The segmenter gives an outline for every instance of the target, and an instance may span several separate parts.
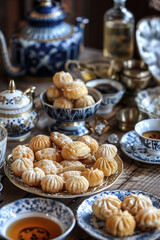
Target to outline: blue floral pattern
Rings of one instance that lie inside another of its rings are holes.
[[[16,219],[17,216],[21,214],[21,215],[27,213],[43,213],[45,217],[46,214],[58,219],[61,223],[62,224],[63,234],[57,239],[64,239],[69,233],[73,228],[75,224],[75,218],[73,213],[68,207],[61,203],[57,201],[49,199],[37,198],[27,198],[25,199],[21,199],[11,203],[5,206],[0,209],[0,233],[1,237],[4,234],[3,229],[7,223],[7,221],[11,220],[12,218]]]
[[[151,240],[157,239],[160,235],[160,229],[153,231],[145,232],[135,231],[133,235],[128,237],[121,238],[117,238],[112,236],[107,233],[105,225],[105,221],[99,220],[93,215],[92,206],[93,203],[95,199],[99,197],[107,194],[108,195],[113,195],[117,196],[122,201],[124,197],[133,194],[142,194],[150,198],[152,202],[152,203],[155,207],[160,208],[160,199],[159,199],[151,194],[144,192],[136,190],[117,190],[115,191],[106,191],[91,197],[83,201],[82,203],[77,210],[77,217],[78,225],[90,235],[100,240],[149,240],[153,239]]]
[[[146,163],[153,164],[160,164],[160,156],[152,155],[148,153],[145,147],[141,142],[138,135],[137,135],[135,131],[131,131],[123,135],[120,141],[121,149],[126,155],[135,160]]]

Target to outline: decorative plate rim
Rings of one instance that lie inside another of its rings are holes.
[[[148,164],[151,164],[156,165],[160,164],[160,159],[159,162],[152,162],[149,160],[144,160],[140,159],[137,157],[133,156],[126,151],[124,147],[124,144],[122,144],[122,139],[130,133],[131,133],[135,132],[136,133],[133,129],[132,131],[130,131],[124,134],[123,135],[121,138],[120,143],[120,147],[124,154],[125,154],[129,157],[134,160]],[[155,157],[158,157],[154,155],[152,155]]]
[[[76,212],[76,217],[77,223],[79,226],[80,227],[91,236],[95,237],[96,239],[103,240],[141,240],[139,239],[146,240],[151,240],[150,236],[144,236],[144,234],[150,234],[155,232],[158,231],[158,230],[146,232],[141,232],[139,231],[141,234],[140,238],[136,238],[138,237],[137,234],[122,238],[115,237],[111,235],[107,236],[102,235],[98,232],[94,231],[94,226],[91,226],[90,222],[85,224],[90,226],[93,228],[89,229],[88,227],[83,226],[82,222],[80,221],[83,221],[83,216],[81,217],[78,216],[80,209],[84,204],[85,202],[90,201],[93,199],[95,199],[103,195],[103,194],[107,194],[116,195],[116,192],[118,196],[118,191],[122,196],[122,194],[125,195],[126,193],[135,194],[141,194],[152,197],[156,201],[157,205],[159,202],[159,208],[160,206],[160,198],[157,197],[157,196],[150,193],[139,190],[124,190],[118,189],[120,190],[105,191],[90,197],[84,200],[79,206]],[[152,238],[152,240],[158,239],[157,238],[157,236],[153,236],[156,238]],[[159,231],[158,236],[160,236],[160,229],[159,227]],[[102,223],[102,219],[97,221],[101,221]],[[85,214],[86,214],[85,210],[84,213]],[[89,206],[91,206],[90,204]]]
[[[51,194],[43,192],[42,189],[41,189],[37,187],[31,187],[23,183],[21,178],[17,176],[14,175],[11,169],[12,155],[13,154],[10,154],[6,157],[4,165],[4,170],[6,175],[13,184],[19,188],[30,193],[38,195],[43,197],[52,198],[69,198],[84,197],[92,195],[103,191],[114,184],[116,182],[123,172],[123,162],[121,158],[120,158],[118,154],[116,155],[115,160],[117,161],[118,165],[118,169],[116,173],[111,176],[107,177],[106,177],[105,181],[100,185],[96,187],[88,188],[90,189],[86,192],[81,194],[70,194],[64,191],[63,192]],[[107,185],[109,179],[110,183],[108,184]]]

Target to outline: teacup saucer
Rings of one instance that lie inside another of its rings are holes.
[[[139,138],[134,130],[129,132],[128,132],[122,136],[122,137],[120,141],[121,150],[128,156],[133,159],[142,162],[152,164],[160,164],[160,156],[157,156],[149,154],[146,149],[144,145],[143,146],[139,139]]]

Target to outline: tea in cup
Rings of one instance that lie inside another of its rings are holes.
[[[154,155],[160,156],[160,119],[147,119],[139,122],[135,125],[135,131],[139,137],[139,138],[142,143],[146,148],[148,153]]]

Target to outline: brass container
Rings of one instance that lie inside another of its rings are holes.
[[[144,119],[147,119],[148,117],[149,116],[145,113],[140,112],[137,108],[133,107],[131,108],[125,108],[119,111],[116,115],[116,119],[118,124],[118,128],[123,131],[129,131],[133,130],[136,123]]]
[[[118,80],[119,78],[117,71],[118,71],[119,67],[118,63],[113,60],[99,60],[86,63],[75,60],[68,60],[65,65],[65,69],[66,71],[71,73],[74,78],[78,78],[79,77],[83,79],[86,82],[93,79],[102,78],[109,78],[114,80]]]
[[[136,92],[143,89],[147,87],[151,78],[151,75],[147,65],[144,61],[140,60],[128,60],[123,62],[123,66],[121,74],[121,80],[125,85],[127,88],[128,89]]]

